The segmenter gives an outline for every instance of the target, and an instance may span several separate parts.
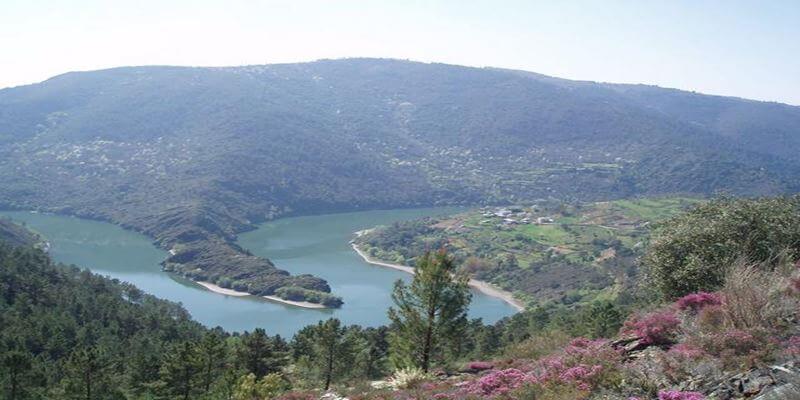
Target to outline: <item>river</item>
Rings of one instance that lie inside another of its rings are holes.
[[[57,215],[25,212],[0,212],[44,235],[51,244],[50,253],[56,261],[88,268],[95,272],[132,283],[147,292],[162,298],[182,303],[195,319],[209,327],[220,326],[229,331],[241,331],[261,327],[271,333],[288,337],[304,326],[331,317],[339,318],[346,324],[359,324],[363,326],[375,326],[387,323],[386,310],[391,304],[390,295],[393,283],[398,279],[410,280],[410,275],[399,271],[371,265],[363,261],[349,246],[353,232],[375,226],[424,216],[445,214],[455,210],[443,208],[371,211],[278,219],[261,225],[257,230],[240,235],[239,244],[257,255],[270,258],[278,267],[294,274],[309,273],[326,279],[335,294],[343,297],[345,304],[338,310],[312,310],[274,303],[257,297],[231,297],[210,292],[190,281],[161,271],[159,264],[168,254],[153,245],[147,237],[108,223]],[[469,316],[491,322],[514,313],[514,308],[499,299],[474,292]]]

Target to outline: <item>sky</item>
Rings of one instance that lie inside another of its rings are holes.
[[[383,57],[484,67],[489,66],[527,70],[563,78],[624,83],[640,83],[800,105],[800,0],[739,1],[735,0],[606,0],[588,1],[485,0],[397,1],[315,0],[0,0],[0,88],[32,83],[66,72],[135,65],[225,66],[308,61],[325,58]]]

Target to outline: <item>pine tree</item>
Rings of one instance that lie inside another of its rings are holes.
[[[74,350],[67,363],[66,368],[67,376],[64,381],[66,385],[66,391],[70,398],[88,400],[103,398],[107,396],[110,389],[107,386],[107,371],[110,366],[108,360],[108,354],[103,349],[95,347],[87,347]]]
[[[197,357],[199,362],[201,377],[201,386],[204,394],[208,393],[216,377],[225,366],[227,355],[227,349],[225,341],[221,334],[215,331],[210,331],[205,334],[197,349]]]
[[[31,361],[29,356],[24,353],[13,351],[5,355],[2,360],[2,366],[7,377],[8,391],[8,400],[16,400],[22,398],[24,392],[23,381],[23,376],[31,367]]]
[[[280,371],[286,362],[286,357],[285,353],[275,348],[275,343],[268,337],[264,329],[258,328],[251,333],[243,335],[237,353],[237,360],[240,367],[244,369],[247,373],[253,373],[258,380],[267,374]]]
[[[412,284],[407,285],[401,280],[396,281],[392,297],[396,306],[389,309],[389,315],[394,329],[390,338],[393,361],[397,367],[417,367],[427,372],[434,361],[443,361],[445,348],[462,334],[467,324],[467,311],[471,297],[468,286],[468,277],[463,274],[458,274],[453,259],[443,249],[434,254],[429,252],[418,259]]]
[[[375,379],[387,375],[386,364],[388,349],[388,344],[387,340],[388,332],[388,328],[384,326],[374,328],[367,328],[360,332],[361,341],[364,342],[356,345],[358,350],[356,364],[358,368],[357,376],[368,379]]]
[[[165,355],[160,371],[161,380],[164,391],[171,398],[186,400],[190,399],[192,395],[197,392],[196,383],[196,377],[200,369],[196,350],[189,341],[175,346]]]
[[[344,378],[358,374],[356,370],[357,356],[367,347],[367,343],[359,334],[360,330],[358,327],[346,328],[342,327],[340,321],[332,318],[326,321],[321,321],[316,325],[306,327],[296,335],[293,344],[296,350],[297,362],[298,367],[308,380],[320,380],[325,391],[329,389],[331,384]]]

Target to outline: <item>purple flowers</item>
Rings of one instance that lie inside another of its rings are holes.
[[[669,391],[661,391],[658,395],[658,400],[704,400],[705,396],[701,393],[697,392]]]
[[[473,394],[491,397],[501,395],[520,387],[529,380],[529,376],[525,373],[517,369],[511,369],[494,371],[467,385],[466,389],[468,393]]]
[[[706,353],[701,349],[686,343],[680,343],[670,348],[668,353],[684,358],[691,359],[696,359],[702,357]]]
[[[640,337],[643,344],[654,345],[668,344],[672,343],[680,328],[680,321],[672,312],[664,310],[641,316],[637,316],[626,321],[623,327],[623,332],[628,333],[632,333]]]
[[[717,293],[699,292],[687,295],[677,300],[675,304],[680,310],[685,311],[689,310],[693,312],[696,312],[706,306],[713,305],[718,305],[722,304],[722,297]]]
[[[469,363],[468,363],[466,367],[468,370],[477,371],[482,371],[491,369],[495,368],[493,364],[489,362],[478,361],[474,361]]]

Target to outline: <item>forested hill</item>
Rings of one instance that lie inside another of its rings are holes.
[[[32,246],[38,243],[41,239],[34,233],[22,226],[18,225],[7,219],[0,217],[0,242],[4,242],[11,246]]]
[[[139,393],[149,389],[147,383],[158,378],[160,356],[178,343],[199,339],[205,330],[201,325],[193,321],[181,306],[145,294],[131,285],[120,283],[79,269],[54,265],[42,251],[22,247],[12,248],[0,240],[0,382],[3,399],[48,399],[83,398],[88,388],[96,399],[125,399],[124,393]]]
[[[726,191],[741,194],[761,194],[797,191],[800,163],[794,155],[800,148],[800,108],[649,87],[568,81],[525,72],[373,59],[351,59],[308,63],[222,68],[136,67],[63,74],[39,84],[0,90],[0,206],[51,211],[108,220],[145,233],[176,254],[164,265],[197,280],[230,282],[253,293],[272,294],[282,287],[299,287],[320,292],[330,291],[325,281],[311,277],[291,277],[265,260],[249,255],[232,243],[235,233],[252,228],[255,222],[287,214],[440,204],[497,203],[548,197],[594,200],[666,193],[707,193]]]

